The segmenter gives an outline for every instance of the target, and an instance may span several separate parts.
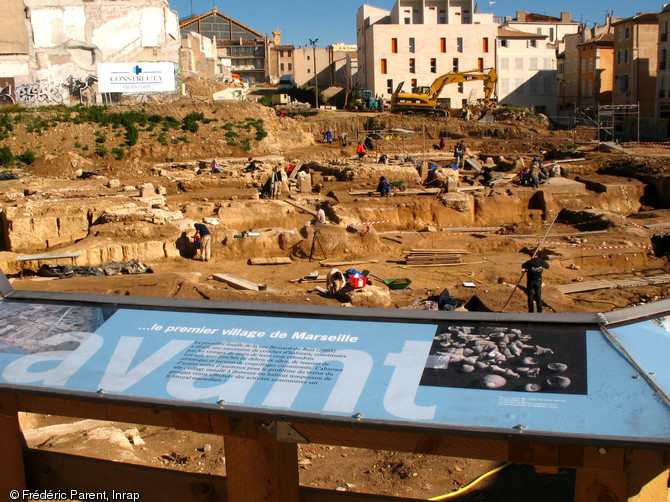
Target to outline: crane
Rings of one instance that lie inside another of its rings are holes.
[[[398,113],[408,113],[416,111],[422,111],[430,113],[443,113],[448,114],[446,110],[437,109],[437,100],[445,86],[454,83],[462,83],[477,80],[483,81],[484,87],[484,105],[488,108],[496,102],[492,97],[495,92],[497,80],[497,74],[494,68],[487,69],[449,72],[435,79],[431,86],[423,86],[416,88],[415,92],[407,93],[402,92],[403,81],[399,84],[391,98],[391,111]]]

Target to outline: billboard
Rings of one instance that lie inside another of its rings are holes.
[[[96,400],[103,396],[207,408],[225,406],[237,410],[344,420],[356,418],[400,425],[483,431],[505,434],[520,430],[526,434],[592,437],[670,444],[670,408],[660,387],[646,377],[597,325],[487,322],[391,322],[356,319],[325,319],[297,315],[290,317],[244,312],[210,313],[4,301],[0,301],[0,388],[24,387],[89,395]],[[650,330],[645,348],[668,344],[666,330],[649,322]],[[644,351],[649,365],[663,368],[667,351]]]
[[[98,85],[100,93],[136,93],[171,92],[175,91],[174,63],[164,62],[139,62],[135,63],[110,63],[98,64]]]

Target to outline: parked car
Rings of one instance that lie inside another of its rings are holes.
[[[277,89],[280,92],[287,92],[297,88],[298,87],[296,83],[292,74],[287,74],[280,77]]]

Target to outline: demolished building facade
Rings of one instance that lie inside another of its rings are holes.
[[[4,15],[0,22],[0,88],[2,102],[34,106],[101,102],[97,89],[97,65],[103,63],[163,62],[174,63],[178,70],[180,42],[178,18],[177,13],[169,8],[167,0],[5,0]]]

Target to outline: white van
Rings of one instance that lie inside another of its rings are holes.
[[[294,89],[298,87],[296,83],[292,74],[285,74],[280,77],[277,89],[280,92],[287,92]]]

